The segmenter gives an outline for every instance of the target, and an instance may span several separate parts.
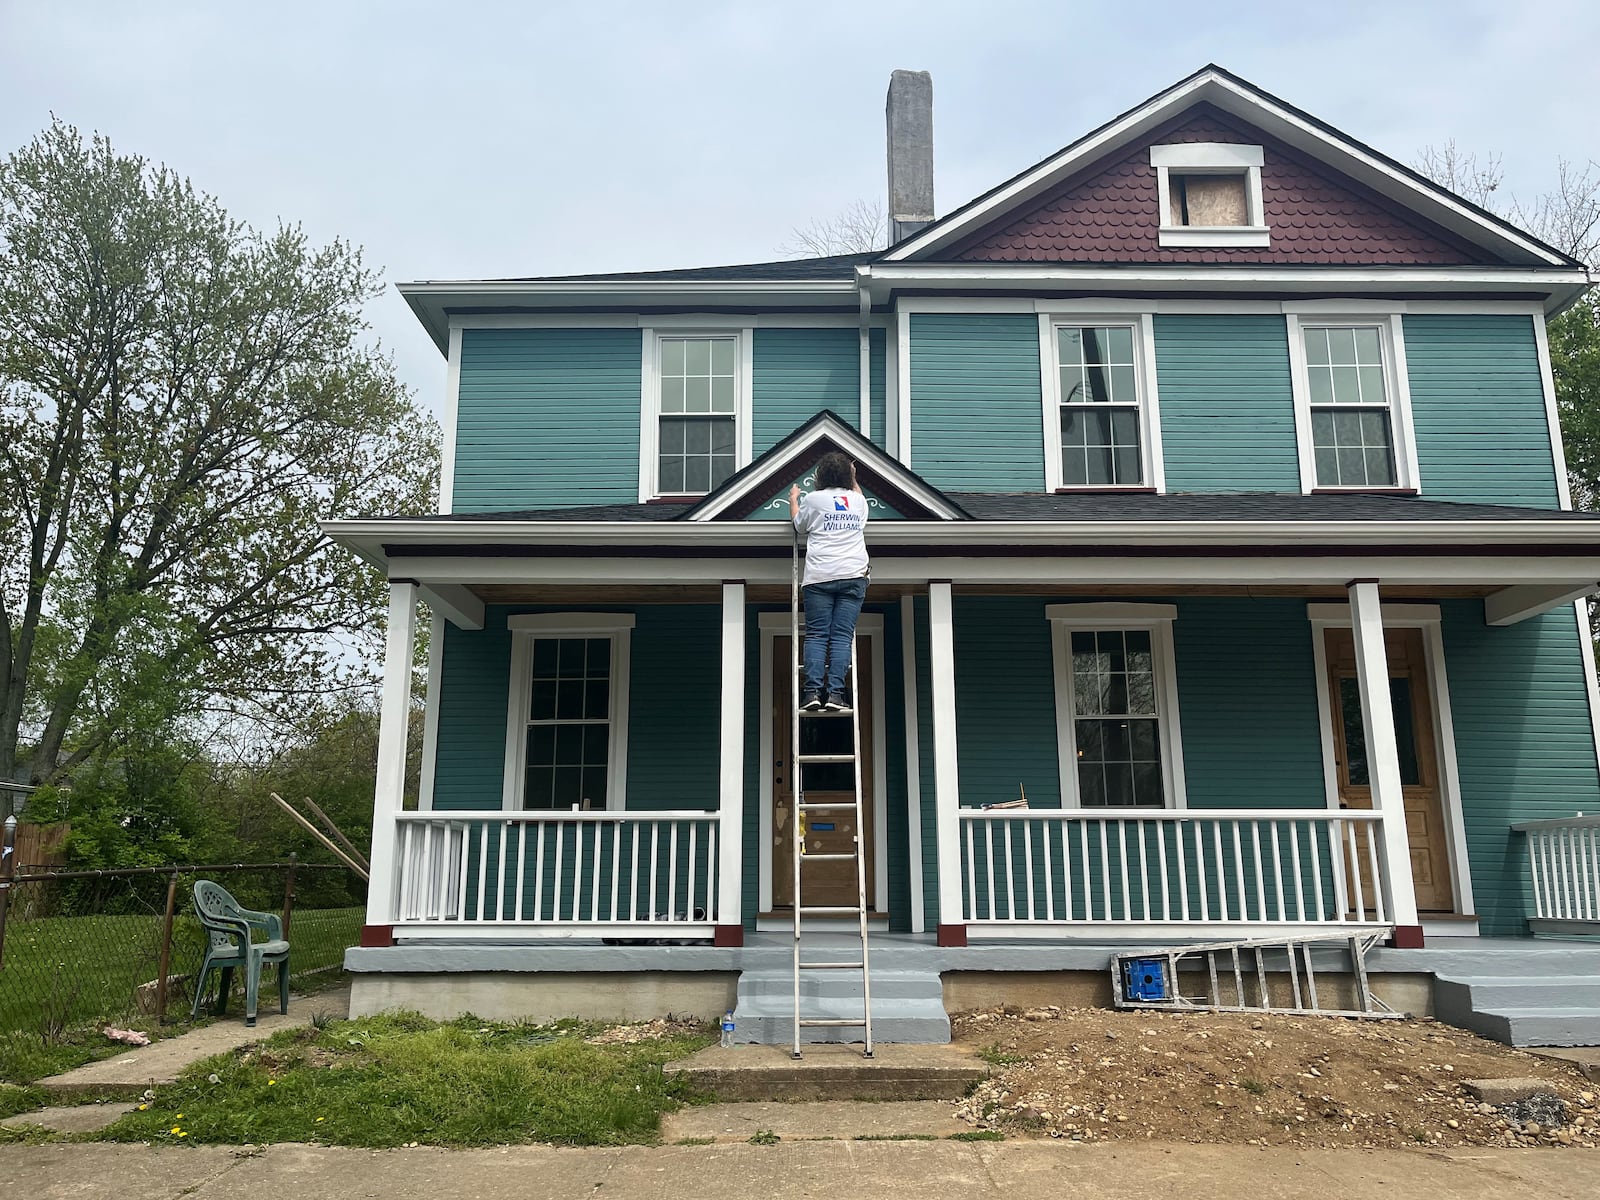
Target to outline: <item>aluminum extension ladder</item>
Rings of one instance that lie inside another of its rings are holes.
[[[862,826],[859,697],[855,666],[856,643],[852,639],[849,713],[821,711],[802,714],[800,704],[802,642],[800,616],[802,610],[800,537],[796,530],[793,539],[791,605],[791,705],[790,776],[794,798],[793,845],[793,1059],[802,1058],[801,1029],[807,1027],[860,1027],[864,1031],[864,1058],[873,1058],[864,840]],[[861,971],[863,1008],[861,1017],[803,1017],[801,1005],[801,983],[804,972]],[[860,942],[859,959],[806,959],[802,945],[802,919],[806,917],[856,917]],[[809,863],[852,860],[856,863],[856,903],[852,906],[803,906],[803,867]],[[852,847],[849,853],[807,854],[805,843],[810,815],[846,811],[853,815]],[[853,793],[850,801],[808,803],[805,796],[804,768],[810,764],[846,764],[852,765]],[[840,720],[848,718],[852,727],[849,754],[802,754],[801,721]]]
[[[1389,935],[1388,929],[1354,935],[1336,934],[1289,938],[1240,940],[1113,954],[1110,965],[1115,1009],[1272,1013],[1287,1015],[1323,1015],[1372,1019],[1401,1018],[1409,1014],[1396,1011],[1372,993],[1365,962],[1366,952]],[[1349,949],[1357,1009],[1321,1007],[1312,957],[1314,945],[1341,945]],[[1286,958],[1292,1004],[1273,1005],[1270,993],[1267,954],[1280,951]],[[1180,969],[1187,966],[1192,977],[1204,968],[1205,995],[1185,996],[1180,991]],[[1161,976],[1149,968],[1159,963]],[[1147,990],[1161,995],[1144,995]]]

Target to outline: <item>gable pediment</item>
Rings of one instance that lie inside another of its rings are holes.
[[[956,503],[871,443],[831,411],[823,410],[795,430],[684,513],[681,519],[693,521],[763,520],[788,519],[788,489],[798,483],[804,491],[814,486],[814,470],[824,455],[837,450],[855,463],[858,482],[867,498],[872,519],[945,520],[968,519],[968,514]]]
[[[1140,140],[1095,161],[1019,211],[1009,212],[936,257],[961,262],[1200,264],[1237,263],[1289,265],[1475,265],[1498,261],[1257,129],[1206,104],[1198,104]],[[1261,213],[1270,232],[1266,246],[1161,246],[1159,234],[1163,219],[1150,146],[1203,142],[1261,148]]]

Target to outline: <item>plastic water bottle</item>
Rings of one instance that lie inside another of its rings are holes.
[[[735,1021],[731,1010],[725,1012],[721,1022],[720,1047],[729,1048],[733,1046],[734,1042]]]

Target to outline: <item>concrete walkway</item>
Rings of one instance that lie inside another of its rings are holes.
[[[246,1027],[236,1000],[233,1013],[220,1018],[207,1026],[37,1081],[37,1086],[62,1096],[95,1095],[139,1096],[147,1089],[175,1081],[183,1069],[207,1057],[263,1040],[282,1030],[308,1025],[319,1013],[342,1019],[348,1014],[350,994],[348,987],[304,996],[291,995],[288,1014],[277,1013],[275,999],[269,1013],[263,1003],[255,1028]]]
[[[62,1144],[0,1147],[0,1190],[38,1200],[114,1196],[121,1200],[234,1200],[269,1195],[278,1200],[393,1198],[564,1198],[685,1196],[700,1200],[778,1200],[822,1196],[832,1200],[914,1195],[921,1200],[1014,1200],[1117,1196],[1121,1200],[1238,1200],[1296,1200],[1312,1193],[1322,1200],[1490,1200],[1592,1200],[1599,1161],[1590,1153],[1570,1150],[1328,1151],[1149,1144],[1085,1146],[1048,1142],[992,1143],[818,1141],[777,1144],[575,1150],[529,1147],[466,1151],[419,1149],[378,1152],[286,1144],[252,1152],[224,1148]]]

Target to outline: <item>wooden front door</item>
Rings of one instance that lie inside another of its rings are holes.
[[[771,709],[773,760],[771,844],[774,909],[792,908],[794,901],[793,859],[794,791],[791,781],[792,693],[792,651],[789,637],[774,637],[772,670],[773,690]],[[871,668],[870,635],[858,633],[856,666],[860,712],[862,852],[865,856],[867,905],[872,908],[874,892],[873,700],[875,683]],[[803,905],[823,907],[854,906],[858,894],[855,862],[839,860],[811,863],[803,871]],[[858,834],[849,810],[832,810],[809,816],[806,848],[819,854],[849,853]],[[809,803],[849,802],[853,796],[854,770],[851,764],[805,764],[805,794]],[[851,723],[849,717],[807,717],[801,721],[802,753],[836,754],[850,751]]]
[[[1455,909],[1447,837],[1445,829],[1432,695],[1421,629],[1385,629],[1389,679],[1416,902],[1419,911],[1449,913]],[[1348,628],[1329,628],[1325,632],[1338,794],[1341,807],[1368,809],[1372,807],[1353,635]]]

